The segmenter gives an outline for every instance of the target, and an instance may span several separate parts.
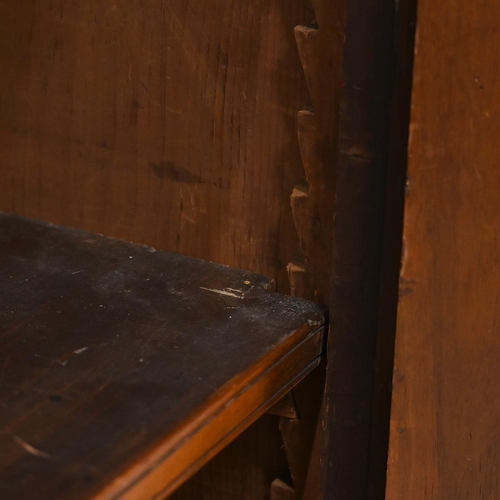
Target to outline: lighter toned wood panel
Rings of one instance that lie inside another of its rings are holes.
[[[498,389],[500,374],[500,261],[500,183],[498,133],[500,126],[498,73],[500,5],[493,2],[439,1],[422,0],[419,5],[409,164],[396,350],[387,496],[388,500],[409,499],[463,500],[500,498],[498,471],[500,464],[500,393]]]
[[[293,27],[310,12],[301,0],[279,0],[248,2],[211,0],[131,2],[58,0],[17,2],[10,0],[1,4],[0,13],[6,23],[0,35],[0,100],[0,150],[6,159],[0,174],[0,208],[69,225],[81,227],[278,276],[281,288],[286,289],[286,264],[298,247],[288,199],[294,184],[303,179],[296,137],[296,113],[308,96],[294,41]]]

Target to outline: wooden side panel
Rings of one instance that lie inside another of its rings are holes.
[[[281,290],[288,291],[286,266],[298,247],[288,197],[295,183],[304,179],[297,142],[296,112],[307,99],[306,83],[295,45],[293,27],[310,16],[311,8],[305,0],[236,1],[196,0],[110,1],[45,0],[7,1],[0,5],[3,28],[0,34],[0,152],[3,160],[0,175],[0,209],[145,243],[162,248],[268,274],[278,279]]]
[[[404,235],[403,265],[401,270],[387,495],[387,500],[455,500],[500,498],[500,392],[497,385],[500,375],[500,183],[498,131],[500,127],[500,85],[498,77],[498,62],[500,55],[500,6],[497,2],[456,0],[420,0],[419,4]]]

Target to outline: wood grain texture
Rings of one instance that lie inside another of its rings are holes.
[[[338,116],[340,101],[341,79],[341,58],[343,39],[342,9],[343,1],[331,5],[327,15],[320,5],[314,19],[306,19],[294,29],[295,38],[309,92],[308,104],[304,103],[306,108],[298,112],[298,141],[307,183],[306,187],[300,184],[295,187],[291,196],[291,207],[305,263],[302,282],[310,281],[313,286],[313,295],[319,303],[327,304],[330,291],[330,277],[335,196],[334,197],[335,174],[334,163],[338,149]],[[294,260],[290,263],[296,272],[288,276],[298,281],[298,267],[302,267],[300,261]]]
[[[0,208],[35,217],[116,236],[258,272],[274,277],[279,291],[289,293],[286,265],[292,258],[303,264],[288,197],[295,184],[305,180],[297,142],[296,112],[310,99],[292,31],[297,24],[315,19],[309,0],[230,1],[206,0],[133,0],[124,5],[114,1],[8,0],[0,5],[4,28],[0,33],[0,150],[3,162],[0,171]],[[242,440],[243,448],[222,453],[209,474],[200,474],[196,479],[211,482],[201,487],[205,496],[231,490],[236,498],[241,490],[232,469],[237,465],[240,483],[245,485],[248,497],[259,500],[270,470],[280,470],[275,451],[279,431],[266,424],[250,434],[262,436],[260,440]],[[294,272],[296,290],[310,289],[310,274]],[[260,463],[243,458],[260,455]]]
[[[314,440],[320,410],[325,379],[326,363],[323,363],[310,374],[293,389],[297,415],[295,417],[281,418],[280,423],[280,429],[289,465],[290,473],[296,495],[299,500],[303,497]]]
[[[287,266],[292,293],[298,296],[313,299],[325,305],[329,302],[331,287],[333,231],[335,200],[336,161],[338,154],[338,127],[342,79],[342,56],[344,37],[344,1],[331,2],[318,0],[313,1],[314,19],[304,19],[294,30],[297,47],[309,91],[309,100],[297,115],[299,147],[307,184],[297,184],[292,192],[290,202],[302,253],[301,260],[296,258]],[[306,379],[298,389],[309,396],[302,404],[301,416],[295,419],[282,419],[280,425],[296,496],[301,499],[304,494],[315,496],[318,482],[311,480],[315,486],[307,491],[306,484],[321,400],[321,391],[316,390],[324,386],[324,370],[318,378]],[[312,468],[317,470],[317,461],[313,461]]]
[[[329,335],[327,380],[322,410],[305,497],[309,500],[337,499],[366,500],[368,486],[372,403],[378,322],[379,294],[385,200],[386,173],[389,150],[389,137],[395,54],[395,3],[390,0],[373,0],[353,1],[347,0],[337,14],[337,22],[346,27],[339,32],[346,34],[342,53],[337,56],[342,62],[342,80],[344,84],[339,121],[339,151],[336,163],[335,204],[335,217],[333,227],[333,265],[331,285],[330,313],[332,320],[331,331]],[[332,3],[318,0],[316,9],[333,9]],[[335,16],[324,16],[332,22]]]
[[[282,398],[274,405],[268,411],[269,414],[275,415],[286,418],[290,419],[294,419],[298,418],[297,408],[294,395],[292,391]]]
[[[88,233],[43,224],[14,216],[0,215],[0,261],[2,292],[0,299],[2,375],[0,381],[0,491],[5,498],[101,498],[146,499],[168,494],[296,384],[318,364],[322,346],[321,334],[322,312],[311,303],[269,292],[270,279],[246,272]]]
[[[498,62],[500,52],[500,4],[493,2],[442,1],[420,0],[419,4],[412,105],[412,117],[404,230],[404,246],[400,285],[387,494],[387,500],[416,499],[456,500],[500,498],[500,482],[498,472],[500,465],[500,394],[498,388],[500,373],[499,306],[500,254],[500,184],[498,132],[500,128]]]
[[[314,282],[313,278],[306,268],[304,262],[299,263],[290,262],[287,267],[290,285],[290,294],[293,296],[310,300],[316,299]]]
[[[398,301],[399,279],[401,260],[405,188],[407,170],[408,146],[413,68],[417,0],[399,0],[396,22],[396,69],[391,114],[390,148],[387,169],[383,244],[381,266],[376,361],[371,420],[370,460],[367,500],[385,500],[389,438],[389,428],[392,393],[392,382]]]
[[[270,500],[297,500],[297,496],[294,489],[282,481],[277,479],[271,484],[271,489]]]
[[[307,88],[294,41],[293,27],[312,12],[308,0],[235,1],[199,0],[133,0],[124,5],[114,1],[30,0],[23,2],[9,0],[0,4],[0,14],[5,23],[0,35],[0,151],[3,159],[0,174],[0,209],[115,236],[269,275],[277,280],[279,290],[288,292],[286,266],[298,248],[288,197],[295,183],[304,178],[296,138],[296,112],[307,99]]]
[[[278,476],[287,474],[288,467],[278,428],[279,417],[265,414],[208,463],[194,476],[170,496],[168,500],[203,500],[268,499],[270,486],[274,479]]]

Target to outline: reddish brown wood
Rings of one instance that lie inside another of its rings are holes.
[[[336,174],[334,166],[338,148],[338,119],[341,90],[341,68],[343,40],[344,2],[335,3],[318,0],[312,3],[315,9],[315,19],[305,19],[295,30],[295,37],[309,91],[309,105],[297,113],[298,141],[307,184],[298,184],[293,191],[291,197],[292,212],[303,255],[303,262],[295,260],[288,265],[289,275],[292,291],[299,296],[310,297],[323,304],[329,303],[335,198],[334,191]],[[305,380],[300,389],[310,397],[302,408],[309,407],[313,410],[294,419],[282,419],[280,426],[297,497],[303,497],[308,465],[307,461],[311,455],[321,398],[320,388],[324,385],[324,376],[312,381]]]
[[[312,275],[307,271],[305,262],[290,262],[287,267],[290,285],[290,294],[293,296],[312,300],[316,299],[314,281]]]
[[[498,134],[500,125],[497,60],[500,53],[500,5],[495,2],[441,1],[420,0],[419,4],[405,213],[403,258],[400,281],[387,494],[387,500],[418,500],[500,499],[500,393],[498,389],[500,374],[500,291],[500,232],[500,180]]]
[[[116,2],[65,0],[6,0],[0,6],[4,27],[0,32],[0,151],[3,159],[0,174],[0,209],[119,237],[269,275],[277,280],[279,291],[289,292],[286,269],[298,246],[289,204],[289,195],[297,181],[304,178],[297,142],[296,112],[307,99],[307,88],[294,41],[293,27],[310,16],[310,7],[305,0],[236,1],[130,0],[126,5]]]
[[[330,287],[330,267],[332,248],[335,173],[332,161],[336,155],[337,147],[336,143],[340,84],[339,61],[333,68],[330,64],[332,55],[340,54],[339,42],[328,29],[321,29],[304,25],[300,25],[295,28],[295,37],[310,95],[311,109],[304,109],[298,112],[298,141],[307,184],[305,188],[300,185],[296,186],[291,197],[291,204],[295,225],[308,271],[315,287],[314,294],[321,303],[328,302]],[[316,18],[311,24],[318,25]]]
[[[129,239],[266,274],[276,279],[278,290],[288,294],[287,262],[303,263],[288,197],[296,183],[305,180],[297,142],[296,112],[309,98],[292,31],[297,24],[315,19],[308,0],[236,1],[132,0],[123,5],[118,2],[63,0],[6,0],[0,6],[4,29],[0,30],[0,144],[0,209]],[[217,458],[222,476],[201,489],[208,495],[218,487],[233,490],[223,469],[238,467],[249,497],[261,499],[264,487],[269,491],[268,476],[275,477],[281,466],[274,451],[280,433],[267,424],[252,433],[262,439],[248,439],[239,453]],[[258,455],[261,460],[245,463],[244,458]],[[299,280],[302,284],[311,279],[307,272]],[[234,498],[241,491],[236,484]]]
[[[336,163],[335,212],[333,231],[333,267],[330,315],[333,320],[329,336],[327,384],[306,493],[307,500],[334,499],[365,500],[368,489],[371,431],[371,422],[376,346],[385,197],[386,169],[388,160],[391,100],[395,54],[395,3],[389,0],[374,0],[352,1],[347,0],[337,19],[345,20],[345,29],[336,32],[345,34],[344,56],[338,58],[342,63],[344,85],[339,124],[339,157]],[[318,2],[317,9],[332,9],[331,2]],[[332,22],[333,17],[324,16]],[[321,32],[321,18],[318,25]]]
[[[291,391],[286,395],[268,410],[268,413],[289,419],[297,419],[298,417],[297,408],[294,395],[292,391]]]
[[[322,347],[322,311],[312,303],[270,292],[271,280],[258,275],[85,232],[62,228],[0,213],[0,324],[2,367],[0,385],[0,492],[4,498],[100,498],[146,499],[169,494],[319,364]]]
[[[396,62],[395,85],[392,102],[391,119],[390,148],[387,168],[384,225],[384,236],[381,267],[377,345],[374,390],[371,419],[370,459],[367,500],[385,500],[385,494],[392,388],[392,380],[398,299],[400,265],[401,261],[402,235],[410,115],[416,9],[417,0],[398,0],[396,40]]]
[[[270,500],[297,500],[297,496],[294,489],[289,485],[285,483],[279,479],[277,479],[271,484],[271,489]]]
[[[302,498],[305,486],[318,418],[324,386],[325,374],[325,362],[295,387],[293,391],[297,415],[293,418],[281,418],[280,423],[280,428],[288,460],[290,472],[297,498]]]
[[[331,82],[326,83],[324,80],[328,78],[328,71],[326,71],[321,59],[322,33],[315,27],[311,26],[299,25],[294,28],[295,38],[310,95],[312,109],[320,108],[324,105],[325,89],[330,88]],[[316,19],[311,24],[316,24]]]
[[[169,500],[230,500],[251,498],[268,499],[271,484],[278,474],[286,477],[288,468],[278,427],[279,417],[266,414],[259,418],[257,422],[251,426],[209,462],[194,476],[169,497]]]

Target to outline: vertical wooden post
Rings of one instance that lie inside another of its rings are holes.
[[[304,19],[303,24],[295,26],[295,38],[309,92],[309,100],[297,114],[298,140],[306,182],[295,186],[290,200],[293,217],[302,253],[298,259],[289,263],[288,270],[291,291],[293,295],[314,300],[326,305],[329,300],[333,236],[335,176],[335,166],[338,149],[338,117],[340,101],[343,39],[344,27],[344,1],[313,0],[315,19]],[[321,389],[324,383],[324,370],[318,371],[296,388],[296,397],[298,409],[298,419],[281,418],[280,426],[297,499],[303,496],[318,414],[321,401]]]
[[[309,500],[337,499],[366,500],[369,472],[371,419],[379,302],[379,284],[381,268],[386,175],[389,152],[390,111],[394,77],[396,11],[392,0],[347,0],[343,73],[344,86],[339,129],[339,155],[336,171],[335,207],[332,290],[330,303],[331,329],[329,337],[327,382],[322,411],[305,497]]]

